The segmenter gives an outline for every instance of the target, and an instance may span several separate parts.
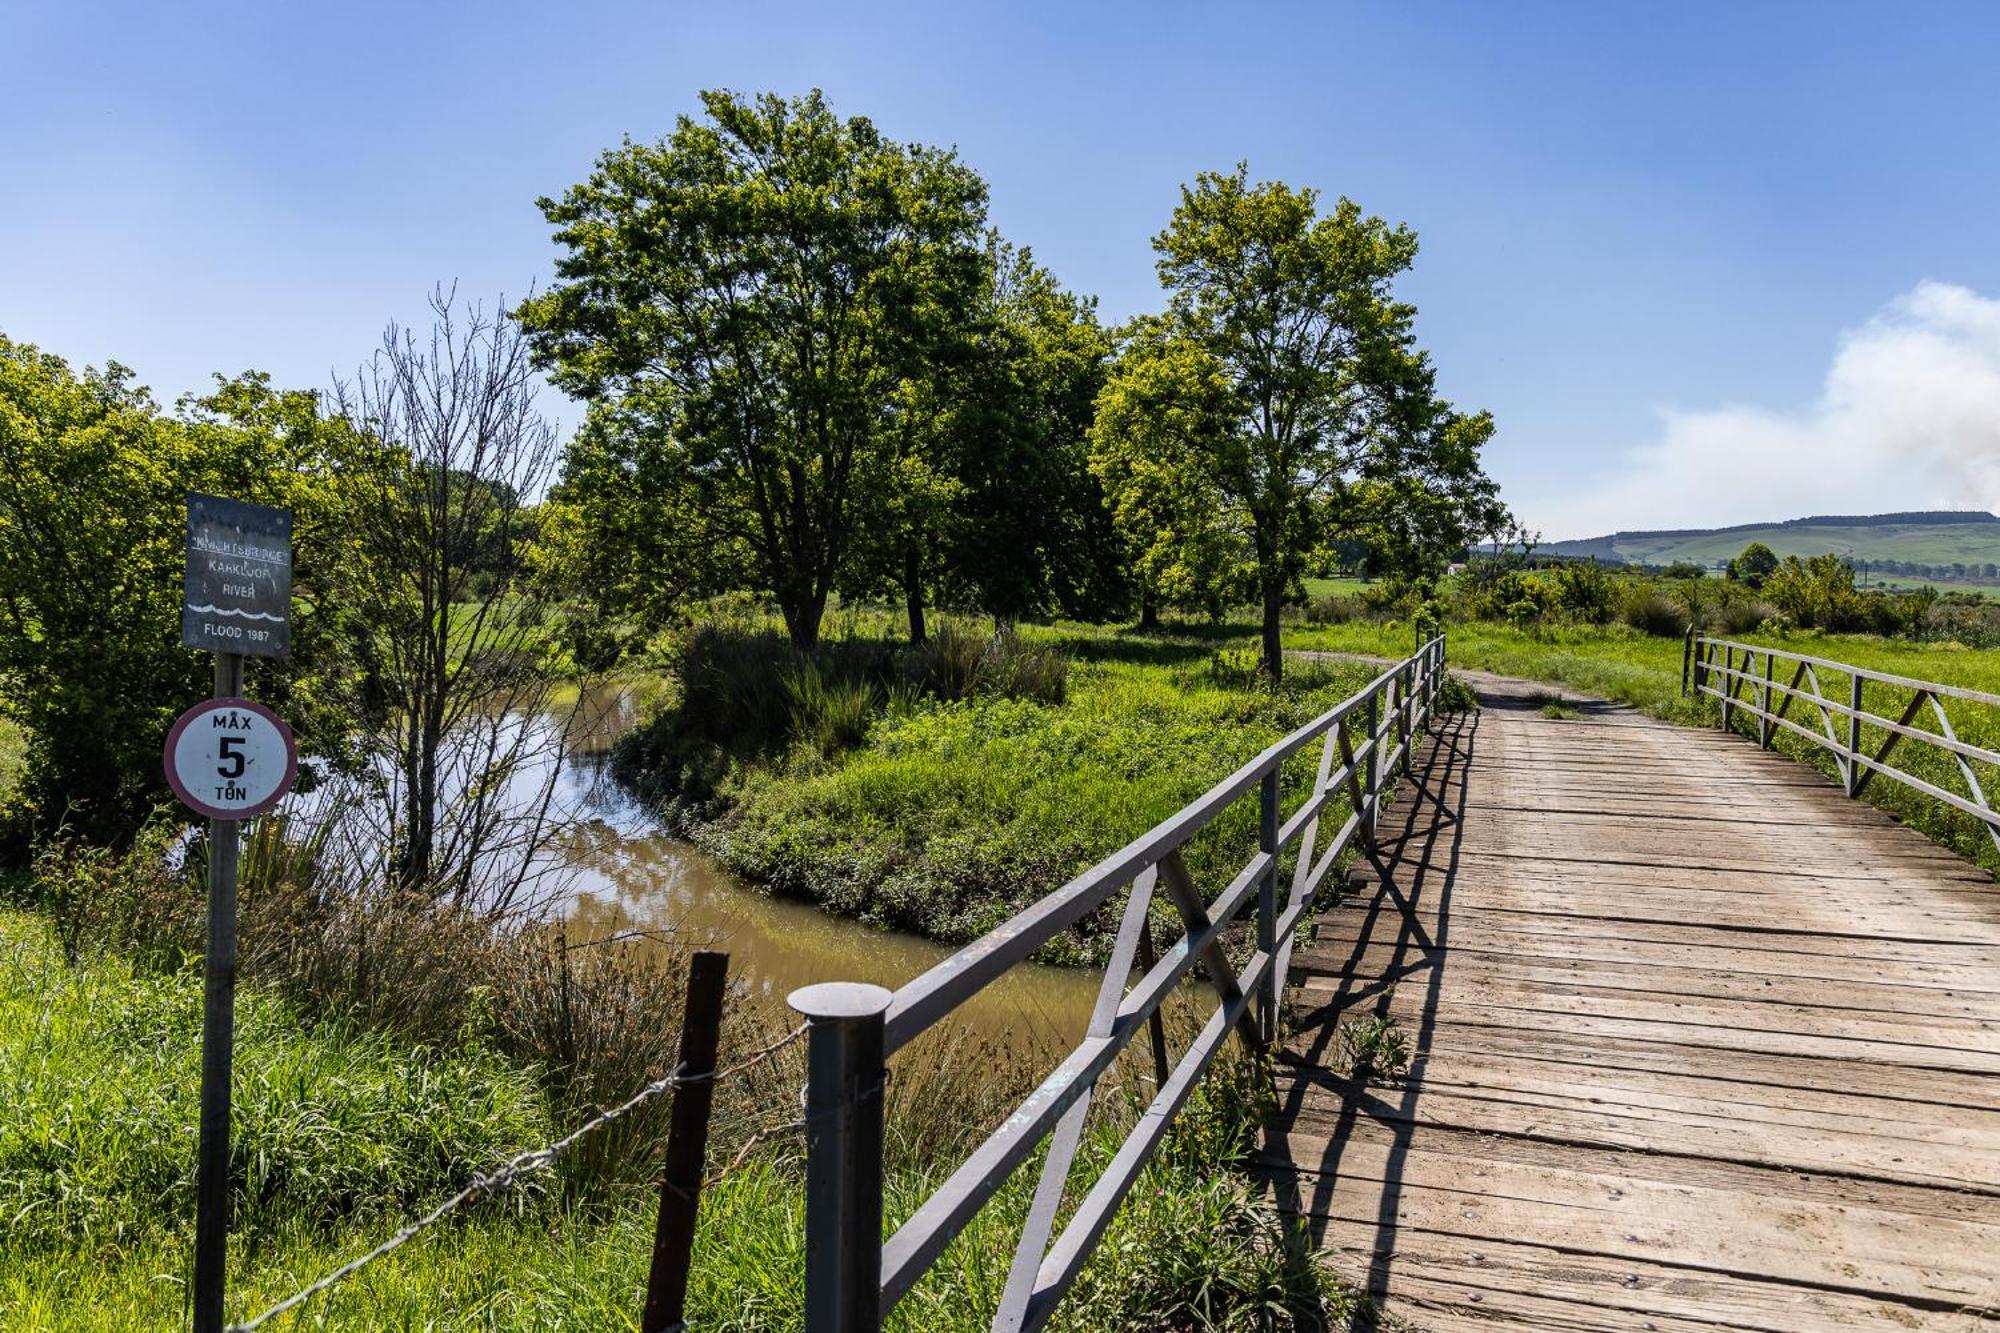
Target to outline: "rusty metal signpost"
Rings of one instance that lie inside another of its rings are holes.
[[[290,656],[291,515],[283,510],[191,493],[188,499],[182,646],[215,652],[213,698],[190,709],[175,723],[166,740],[163,759],[169,784],[184,804],[209,818],[208,892],[193,1304],[194,1333],[219,1333],[223,1326],[230,1154],[229,1144],[240,822],[271,810],[292,786],[298,757],[290,729],[268,709],[242,696],[245,656]]]

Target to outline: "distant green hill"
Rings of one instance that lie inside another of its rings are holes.
[[[1871,577],[1894,583],[1933,581],[2000,586],[2000,516],[1981,511],[1922,511],[1863,516],[1819,515],[1782,522],[1719,528],[1621,532],[1588,539],[1544,543],[1538,553],[1597,558],[1602,561],[1659,565],[1688,560],[1717,569],[1752,542],[1762,541],[1781,556],[1832,553],[1845,556]]]

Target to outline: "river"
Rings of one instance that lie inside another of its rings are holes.
[[[577,837],[565,841],[567,911],[575,939],[593,939],[635,929],[671,931],[676,938],[728,951],[733,977],[778,1001],[797,987],[826,980],[865,981],[895,988],[950,955],[951,948],[916,936],[876,929],[802,903],[769,896],[742,882],[697,848],[665,833],[654,816],[609,775],[606,754],[612,741],[636,721],[636,708],[628,693],[605,686],[588,698],[570,732],[567,761],[558,780],[555,809],[580,824]],[[1023,965],[993,982],[958,1011],[958,1019],[982,1038],[1025,1038],[1046,1046],[1073,1044],[1084,1032],[1102,974],[1094,970]]]

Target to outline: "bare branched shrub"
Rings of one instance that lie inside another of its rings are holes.
[[[382,459],[355,517],[370,576],[357,581],[368,716],[366,799],[350,803],[347,843],[365,878],[378,877],[360,854],[379,847],[379,875],[400,890],[500,915],[533,904],[538,877],[556,863],[544,856],[568,723],[543,724],[554,703],[549,611],[527,565],[531,508],[549,482],[560,455],[556,428],[536,410],[537,382],[516,326],[473,305],[456,308],[453,293],[441,289],[432,296],[433,328],[423,339],[394,325],[353,385],[336,386],[334,408],[349,427],[372,438]]]

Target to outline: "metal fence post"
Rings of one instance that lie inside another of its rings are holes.
[[[808,1077],[806,1095],[807,1198],[806,1202],[805,1333],[879,1333],[881,1325],[881,1261],[883,1205],[883,1154],[884,1018],[893,996],[881,986],[835,982],[809,986],[790,993],[788,1005],[808,1020]]]
[[[1272,959],[1270,972],[1258,998],[1259,1029],[1267,1049],[1276,1038],[1279,1007],[1285,980],[1276,967],[1277,950],[1276,931],[1278,868],[1277,861],[1280,795],[1279,770],[1275,764],[1260,780],[1260,850],[1273,859],[1261,879],[1258,894],[1258,949]]]
[[[1847,796],[1853,797],[1858,789],[1860,773],[1859,749],[1861,741],[1861,719],[1864,677],[1852,672],[1850,684],[1850,712],[1848,718],[1848,760],[1844,783]]]

